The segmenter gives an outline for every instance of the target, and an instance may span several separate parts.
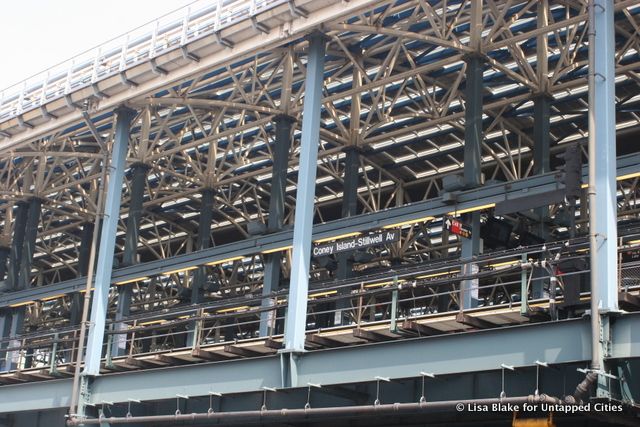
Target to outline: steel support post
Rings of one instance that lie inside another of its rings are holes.
[[[310,265],[314,208],[315,186],[317,166],[324,72],[325,38],[321,33],[314,33],[309,36],[309,57],[305,85],[305,96],[304,100],[300,160],[296,200],[295,223],[293,237],[293,253],[291,271],[290,289],[285,324],[285,350],[292,352],[303,352],[304,348],[307,311],[307,299]]]
[[[198,251],[209,248],[211,244],[211,225],[212,221],[215,197],[214,189],[206,188],[201,191],[201,207],[198,225],[198,234],[196,237],[195,250]],[[201,302],[203,297],[203,290],[206,278],[206,267],[201,267],[195,271],[191,295],[191,303],[196,304]]]
[[[358,205],[357,197],[360,157],[358,150],[355,146],[349,146],[344,148],[346,153],[343,186],[342,219],[357,215]],[[342,253],[337,255],[337,279],[342,280],[350,278],[353,274],[353,252]],[[346,321],[343,310],[347,309],[350,305],[348,299],[344,298],[336,302],[336,310],[334,322],[335,325],[341,325]],[[341,294],[347,294],[351,291],[346,288],[340,290]]]
[[[591,0],[590,5],[590,17],[593,21],[590,28],[589,41],[594,42],[593,49],[590,53],[590,64],[594,67],[589,81],[591,90],[590,104],[589,131],[592,138],[589,142],[590,156],[589,194],[590,235],[592,300],[592,339],[593,353],[592,368],[606,370],[604,360],[611,356],[610,321],[609,312],[618,311],[618,291],[619,287],[617,248],[616,157],[615,66],[615,31],[614,12],[612,2],[603,0]],[[611,397],[610,381],[604,376],[598,375],[597,397]],[[596,317],[595,311],[599,311],[600,319]]]
[[[275,128],[275,141],[272,154],[273,162],[269,208],[268,229],[270,233],[281,231],[283,226],[286,191],[286,183],[291,137],[292,124],[296,121],[293,117],[285,115],[279,115],[274,118]],[[280,251],[265,255],[265,266],[264,273],[263,296],[267,297],[279,289],[281,280],[281,261],[284,254]],[[260,325],[260,336],[267,336],[274,332],[276,311],[262,311]],[[266,308],[276,305],[272,298],[264,298],[261,305]]]
[[[342,218],[346,218],[357,215],[358,202],[357,197],[360,159],[358,149],[352,145],[344,148],[346,153],[345,164],[343,192],[342,208],[341,212]],[[338,264],[337,275],[338,279],[346,279],[351,276],[353,263],[350,259],[352,255],[351,253],[343,253],[338,256]]]
[[[473,188],[481,185],[481,164],[482,120],[483,58],[479,55],[473,54],[466,58],[465,118],[464,170],[464,183],[467,188]],[[462,221],[471,225],[472,233],[470,239],[462,238],[462,259],[469,260],[480,253],[480,212],[474,212],[462,215]],[[461,282],[460,304],[462,309],[472,308],[478,306],[478,279],[468,279]],[[464,264],[462,271],[463,275],[473,275],[477,270],[477,266],[471,263]]]
[[[81,239],[78,254],[78,277],[85,277],[88,273],[88,268],[94,228],[94,223],[84,223],[82,230]],[[81,322],[82,311],[84,303],[84,296],[80,293],[76,292],[76,293],[71,294],[70,321],[70,325],[77,325]]]
[[[550,112],[551,98],[545,94],[540,94],[534,97],[534,122],[533,136],[534,144],[533,150],[534,164],[534,174],[543,174],[550,171]]]
[[[17,205],[11,246],[7,274],[7,290],[15,290],[18,285],[18,280],[20,268],[20,263],[22,252],[26,225],[29,205],[26,201],[19,201]]]
[[[41,213],[42,200],[38,198],[32,198],[29,202],[29,207],[25,229],[23,247],[20,260],[20,269],[18,283],[18,289],[27,289],[30,284],[30,280],[32,263],[35,252],[35,247],[39,222]]]
[[[100,361],[102,353],[105,326],[108,304],[108,296],[111,279],[117,227],[119,216],[124,172],[129,141],[129,130],[135,111],[122,107],[117,110],[117,117],[115,134],[109,171],[108,185],[103,220],[95,281],[95,290],[93,294],[90,321],[91,326],[87,342],[84,374],[94,376],[99,374]]]
[[[138,163],[132,166],[132,172],[130,196],[130,202],[128,214],[123,255],[123,266],[130,266],[138,263],[137,253],[137,249],[139,238],[139,229],[143,208],[143,203],[147,179],[148,166],[142,163]],[[119,321],[126,317],[130,314],[130,308],[134,283],[122,285],[118,287],[118,299],[115,320]],[[120,334],[114,336],[112,347],[112,357],[124,355],[126,351],[126,334]],[[120,331],[126,329],[126,325],[119,323],[114,323],[115,330]]]
[[[10,326],[9,337],[13,338],[9,342],[9,348],[15,348],[20,347],[20,340],[15,338],[22,332],[24,323],[25,311],[25,307],[12,308],[12,313]],[[20,363],[20,350],[14,350],[8,352],[6,359],[6,369],[11,370],[16,369]]]
[[[196,237],[195,250],[200,251],[209,248],[211,244],[211,227],[215,197],[215,191],[211,188],[204,188],[201,192],[201,206],[198,227],[198,233]],[[195,270],[191,287],[191,291],[190,300],[192,304],[198,304],[203,301],[205,284],[207,276],[207,267],[201,266]],[[187,337],[186,346],[194,346],[197,336],[195,332],[197,321],[189,322]]]
[[[597,262],[596,282],[599,286],[600,309],[605,312],[618,310],[617,244],[616,161],[616,144],[615,77],[614,58],[615,52],[614,25],[614,12],[611,3],[603,0],[597,0],[595,10],[595,76],[595,103],[590,106],[595,111],[595,138],[596,142],[595,185],[597,209],[593,208],[590,214],[594,216],[597,245],[593,259]]]
[[[534,128],[533,133],[534,145],[533,149],[534,165],[534,174],[541,174],[550,172],[550,110],[551,98],[543,94],[539,94],[534,99]],[[541,278],[548,276],[545,269],[538,267],[534,267],[531,287],[532,299],[543,298],[545,280]],[[537,229],[538,236],[546,240],[548,237],[548,229],[546,223],[549,213],[548,206],[543,206],[534,210],[539,221]]]
[[[85,223],[83,226],[82,231],[78,257],[78,276],[83,277],[87,275],[88,271],[89,261],[92,242],[93,235],[94,231],[94,223]]]
[[[8,339],[10,335],[11,317],[12,319],[11,310],[9,309],[2,309],[0,312],[0,371],[6,371],[6,351],[2,351],[8,347]]]
[[[7,270],[7,262],[9,257],[10,251],[10,247],[0,246],[0,282],[4,281]]]

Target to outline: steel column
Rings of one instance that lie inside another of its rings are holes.
[[[550,110],[551,98],[545,95],[539,95],[534,98],[534,127],[533,131],[534,147],[533,153],[534,159],[534,174],[542,174],[550,171]]]
[[[10,251],[10,247],[0,246],[0,282],[4,281],[6,272],[7,272],[7,262],[9,257]]]
[[[29,288],[33,257],[35,252],[35,246],[38,228],[41,212],[42,200],[33,197],[29,202],[29,209],[26,222],[24,240],[21,255],[20,269],[18,283],[18,289],[24,289]]]
[[[324,72],[325,38],[321,33],[312,33],[309,38],[309,57],[305,85],[306,91],[304,100],[300,160],[300,166],[298,176],[297,198],[293,239],[293,252],[290,287],[285,325],[285,349],[289,351],[304,352],[304,347],[307,312],[307,295],[308,289],[314,209],[315,186],[317,166]]]
[[[211,227],[213,212],[215,198],[214,190],[210,188],[206,188],[201,191],[201,207],[198,225],[198,234],[196,238],[195,250],[198,251],[209,248],[211,244]],[[203,292],[203,288],[205,281],[207,272],[206,267],[199,267],[194,274],[194,280],[191,289],[191,303],[196,304],[202,302]]]
[[[94,231],[94,223],[84,223],[82,230],[81,239],[79,248],[78,263],[78,276],[83,277],[87,275],[88,271],[88,267],[93,235]]]
[[[358,202],[357,198],[359,171],[360,160],[358,149],[352,145],[344,148],[346,153],[344,175],[342,212],[342,218],[346,218],[357,215]],[[347,279],[353,275],[353,252],[342,253],[337,255],[337,278],[340,280]],[[343,324],[345,320],[342,310],[347,309],[349,305],[348,299],[342,299],[336,301],[336,306],[337,310],[335,315],[334,324],[339,325]],[[349,293],[349,289],[341,289],[341,293]]]
[[[143,203],[147,179],[148,166],[144,164],[139,163],[132,166],[132,172],[130,196],[130,202],[128,214],[122,266],[130,266],[138,263],[137,253],[137,249],[139,238],[139,229],[143,208]],[[119,286],[118,291],[118,299],[115,320],[119,321],[126,317],[130,314],[130,308],[134,283]],[[114,335],[112,350],[112,356],[120,356],[126,353],[126,334]],[[121,323],[114,323],[114,330],[122,330],[127,328]]]
[[[533,149],[534,165],[534,174],[543,174],[550,171],[550,110],[551,98],[544,94],[540,94],[534,98],[534,126],[533,133],[534,145]],[[534,267],[534,277],[531,283],[531,297],[535,299],[543,297],[545,280],[540,278],[548,275],[545,269]],[[549,207],[545,206],[534,209],[539,221],[537,229],[537,235],[545,240],[548,236],[548,230],[546,224],[549,213]]]
[[[346,218],[357,215],[358,202],[357,197],[359,170],[360,161],[359,154],[356,147],[350,146],[345,148],[346,155],[345,162],[342,211],[342,218]],[[343,253],[338,256],[338,260],[337,279],[345,279],[351,276],[352,262],[349,258],[354,254],[350,253]]]
[[[481,185],[481,158],[482,130],[482,100],[483,78],[483,64],[481,56],[473,54],[466,58],[465,118],[464,170],[464,183],[467,188],[473,188]],[[473,212],[462,216],[462,221],[471,225],[472,231],[471,239],[462,238],[462,259],[470,259],[480,253],[480,212]],[[466,309],[478,306],[478,279],[470,279],[461,281],[461,308]],[[478,267],[470,263],[463,266],[463,275],[470,275],[475,273]]]
[[[5,370],[6,352],[2,351],[8,347],[8,341],[4,341],[10,337],[11,316],[11,309],[2,309],[0,312],[0,372]]]
[[[269,208],[268,229],[270,233],[281,231],[283,226],[286,191],[286,183],[292,126],[295,121],[293,117],[285,115],[279,115],[274,118],[275,126],[275,142],[272,153],[273,162]],[[279,289],[281,278],[281,261],[284,254],[280,251],[265,255],[264,280],[262,295],[268,296]],[[260,336],[266,336],[270,334],[275,326],[272,319],[277,315],[272,311],[265,311],[261,313],[260,330]],[[271,298],[265,298],[262,303],[263,307],[272,307],[275,303]]]
[[[91,325],[87,342],[84,374],[94,376],[99,374],[100,361],[101,357],[108,304],[108,296],[111,280],[115,243],[115,239],[119,217],[123,178],[129,139],[129,130],[132,119],[135,115],[135,111],[121,106],[117,111],[117,118],[115,136],[112,151],[111,163],[109,167],[109,177],[103,221],[95,282],[95,289],[92,300]]]
[[[195,245],[195,251],[200,251],[209,248],[211,244],[211,227],[215,197],[215,191],[210,188],[204,188],[201,192],[201,206],[198,225],[198,230]],[[203,300],[205,283],[207,276],[207,266],[201,266],[195,270],[191,287],[190,300],[192,304],[200,304]],[[186,346],[193,346],[197,337],[195,331],[198,321],[194,321],[189,323],[186,341]]]
[[[88,273],[88,267],[94,229],[94,223],[84,223],[82,231],[78,259],[78,277],[85,277]],[[71,295],[72,300],[71,303],[69,320],[71,325],[77,325],[81,322],[82,311],[84,303],[84,296],[78,292]]]
[[[27,218],[29,205],[26,201],[20,201],[17,204],[12,241],[8,266],[7,277],[7,290],[15,290],[18,285],[18,280],[20,268],[20,263],[22,252]]]
[[[5,274],[7,274],[7,262],[9,259],[9,255],[11,252],[11,247],[7,241],[8,246],[4,246],[2,240],[0,240],[0,281],[1,283],[4,279]],[[2,239],[1,235],[0,239]]]
[[[20,339],[15,339],[23,330],[25,311],[25,307],[19,307],[12,309],[10,326],[9,337],[14,338],[9,343],[9,348],[15,348],[20,346]],[[6,370],[12,370],[17,368],[20,362],[20,351],[15,350],[13,351],[9,351],[6,358]]]
[[[595,111],[595,138],[596,142],[595,187],[597,209],[593,208],[590,215],[594,215],[596,237],[598,244],[593,258],[597,263],[596,282],[599,286],[600,309],[605,312],[618,310],[617,243],[617,232],[616,221],[617,217],[616,188],[616,141],[615,78],[614,57],[615,53],[614,22],[614,12],[611,3],[603,0],[597,0],[595,10],[595,81],[595,103],[589,107]]]

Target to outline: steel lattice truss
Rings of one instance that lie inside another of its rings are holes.
[[[356,146],[360,153],[358,196],[361,214],[434,197],[442,188],[442,176],[462,171],[463,163],[466,56],[481,54],[484,64],[482,168],[486,180],[513,181],[533,175],[534,99],[546,96],[550,101],[551,164],[557,164],[556,154],[563,151],[563,144],[584,140],[587,133],[587,1],[485,0],[480,22],[473,22],[470,1],[408,1],[381,1],[367,11],[339,21],[324,23],[321,29],[327,37],[321,136],[316,193],[316,223],[339,218],[345,165],[344,147]],[[143,164],[149,168],[139,242],[141,262],[192,252],[201,206],[201,190],[208,187],[216,190],[211,238],[215,246],[247,237],[247,222],[266,222],[268,217],[275,115],[286,114],[296,117],[287,181],[284,223],[292,225],[295,203],[299,142],[308,43],[302,37],[267,51],[259,51],[150,93],[138,93],[126,102],[138,112],[132,128],[128,165]],[[82,225],[94,221],[113,137],[114,115],[101,109],[101,97],[95,94],[83,107],[83,121],[14,145],[0,153],[0,227],[4,241],[9,243],[16,203],[34,196],[44,200],[31,281],[41,287],[77,276]],[[616,92],[619,154],[637,151],[632,143],[640,122],[640,1],[616,1]],[[372,262],[382,265],[391,257],[414,262],[448,254],[437,223],[430,225],[417,224],[403,229],[402,242]],[[210,268],[233,295],[261,287],[262,255]],[[146,300],[172,301],[189,282],[189,275],[171,275],[133,292],[140,305]],[[638,184],[633,180],[620,182],[620,213],[631,217],[637,213]],[[116,253],[122,252],[130,195],[130,170],[126,174]],[[482,25],[480,46],[470,46],[471,26]],[[60,315],[71,304],[67,298],[56,301]],[[285,277],[289,260],[283,259]],[[56,309],[46,311],[55,318]]]

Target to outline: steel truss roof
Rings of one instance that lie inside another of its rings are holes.
[[[289,164],[285,224],[293,221],[307,44],[304,35],[318,28],[328,36],[316,198],[316,223],[338,219],[343,183],[345,147],[355,146],[361,152],[358,197],[362,214],[438,196],[442,176],[463,170],[465,58],[475,52],[469,45],[470,1],[351,1],[345,7],[337,2],[296,1],[296,10],[286,2],[264,2],[265,8],[242,15],[227,26],[202,27],[198,33],[187,24],[187,37],[171,29],[180,40],[138,60],[128,60],[128,45],[112,57],[120,58],[96,74],[93,62],[88,83],[71,84],[66,91],[54,91],[29,104],[22,94],[7,100],[13,106],[0,116],[0,221],[3,242],[8,243],[16,202],[35,196],[45,200],[34,262],[33,284],[45,285],[76,277],[80,228],[96,218],[96,199],[113,135],[113,107],[124,102],[138,112],[131,130],[132,143],[127,163],[149,165],[139,250],[143,262],[167,258],[192,251],[202,188],[215,188],[216,209],[211,233],[216,246],[247,238],[246,222],[267,220],[270,188],[274,116],[285,113],[297,119]],[[587,84],[586,1],[485,0],[482,14],[483,102],[483,171],[486,180],[513,181],[533,175],[533,103],[538,96],[550,99],[552,164],[565,144],[583,141],[587,131]],[[615,1],[617,126],[620,153],[636,153],[632,140],[637,131],[640,94],[640,0]],[[437,228],[421,231],[412,227],[398,255],[425,257],[442,242]],[[240,270],[246,283],[259,284],[261,260],[258,256],[252,262],[218,269],[228,279]],[[620,182],[621,208],[634,213],[637,190],[635,181]],[[124,184],[122,220],[126,219],[131,189]],[[116,252],[121,252],[125,221],[121,221]]]

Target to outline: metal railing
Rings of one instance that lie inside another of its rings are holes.
[[[7,120],[29,110],[38,108],[54,99],[62,97],[77,89],[95,84],[104,79],[124,72],[128,69],[141,63],[152,60],[159,55],[173,49],[181,47],[197,39],[217,32],[238,22],[286,2],[286,0],[196,0],[185,7],[166,14],[157,19],[64,61],[8,87],[0,91],[0,121]]]

